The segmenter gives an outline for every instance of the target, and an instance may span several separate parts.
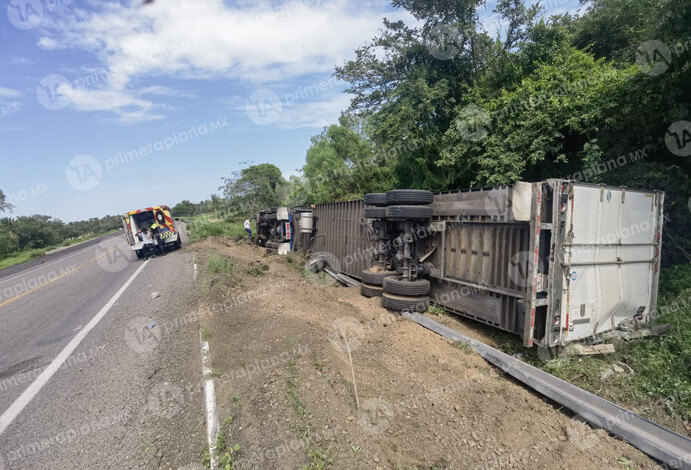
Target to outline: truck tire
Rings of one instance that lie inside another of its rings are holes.
[[[408,220],[427,220],[432,218],[433,212],[432,207],[428,206],[408,205],[394,205],[386,207],[386,216],[391,219]]]
[[[430,293],[430,282],[425,279],[418,279],[410,281],[400,276],[392,276],[384,279],[383,284],[384,292],[392,294],[407,296],[422,296]]]
[[[376,297],[381,297],[383,292],[383,288],[379,286],[375,286],[362,283],[361,286],[361,295],[369,298]]]
[[[135,250],[136,255],[138,259],[143,259],[144,257],[142,250],[141,249],[139,250]]]
[[[388,309],[398,311],[420,312],[420,313],[424,312],[428,309],[430,300],[428,296],[410,297],[386,293],[382,293],[382,306]]]
[[[367,218],[386,218],[386,208],[384,207],[365,207],[364,210],[364,217]]]
[[[182,245],[181,239],[179,233],[178,236],[177,240],[173,243],[175,249],[180,249]]]
[[[364,204],[374,206],[383,207],[387,205],[387,198],[386,193],[369,193],[364,195]]]
[[[386,193],[386,201],[388,205],[413,205],[430,204],[434,201],[434,196],[432,192],[424,190],[406,189],[401,189],[397,190],[391,190]]]
[[[398,274],[396,271],[380,271],[374,267],[369,269],[361,271],[361,279],[363,283],[374,286],[382,286],[384,278],[391,276],[394,276]]]

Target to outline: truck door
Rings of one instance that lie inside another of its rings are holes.
[[[134,243],[134,239],[129,221],[129,217],[125,215],[126,216],[121,216],[121,219],[128,243],[131,247]]]

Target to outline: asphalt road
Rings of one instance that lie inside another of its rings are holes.
[[[94,242],[57,253],[0,275],[0,469],[73,468],[177,468],[197,463],[206,439],[198,325],[193,314],[195,293],[191,255],[182,250],[171,251],[164,257],[143,261],[130,252],[121,231]]]

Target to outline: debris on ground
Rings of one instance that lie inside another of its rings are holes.
[[[585,356],[603,354],[611,354],[615,352],[615,348],[613,344],[583,345],[585,344],[576,343],[569,347],[571,355],[580,356]]]

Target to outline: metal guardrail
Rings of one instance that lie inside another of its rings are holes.
[[[654,458],[666,464],[664,468],[683,469],[691,469],[691,440],[644,418],[639,415],[517,359],[420,314],[405,312],[403,316],[444,337],[469,344],[486,360],[536,391],[571,410],[596,428],[603,428]]]

